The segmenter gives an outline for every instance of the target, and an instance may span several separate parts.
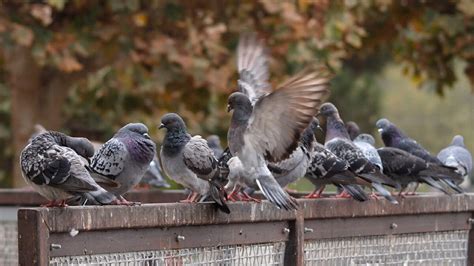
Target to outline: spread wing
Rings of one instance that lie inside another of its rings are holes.
[[[263,96],[271,92],[271,87],[268,81],[269,77],[268,64],[268,59],[267,50],[264,45],[262,40],[257,38],[256,34],[245,34],[241,36],[237,49],[237,66],[239,74],[238,87],[239,91],[247,95],[252,103],[253,106],[257,100]]]
[[[307,69],[284,83],[275,91],[259,99],[256,103],[246,131],[244,134],[245,143],[253,146],[259,154],[263,154],[268,161],[275,162],[285,159],[294,151],[297,146],[301,133],[307,126],[317,112],[319,107],[329,95],[329,84],[330,78],[328,72],[323,66],[317,69]]]
[[[214,156],[213,152],[208,146],[207,141],[200,136],[193,136],[183,149],[183,158],[185,165],[199,177],[207,180],[210,179],[217,168],[217,161]]]
[[[274,164],[269,163],[268,167],[269,167],[270,170],[275,169],[280,169],[281,173],[283,175],[291,171],[297,167],[304,158],[305,154],[301,148],[297,148],[296,150],[292,152],[290,156],[286,159],[281,161]]]
[[[93,172],[109,178],[110,179],[114,179],[123,171],[124,167],[124,163],[128,155],[128,152],[124,144],[118,140],[114,138],[112,138],[103,145],[101,147],[94,155],[91,161],[90,167]]]

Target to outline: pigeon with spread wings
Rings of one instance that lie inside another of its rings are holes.
[[[248,96],[240,92],[233,93],[228,100],[228,111],[233,110],[228,136],[229,148],[234,157],[233,161],[238,160],[239,169],[229,169],[240,172],[239,176],[243,177],[245,185],[251,187],[258,186],[266,198],[278,207],[289,210],[297,208],[297,202],[286,193],[276,181],[267,166],[267,162],[278,162],[287,158],[296,148],[302,132],[309,124],[318,110],[319,105],[328,97],[330,76],[324,67],[307,69],[279,86],[276,90],[259,98],[253,106]]]

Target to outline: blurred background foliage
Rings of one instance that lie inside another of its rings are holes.
[[[17,167],[18,153],[25,144],[35,123],[41,123],[48,128],[105,141],[121,126],[132,121],[141,121],[148,125],[157,143],[163,138],[156,128],[161,115],[170,111],[180,113],[185,119],[191,132],[205,136],[214,132],[225,140],[229,117],[225,110],[227,96],[236,87],[235,50],[240,32],[257,31],[270,47],[272,81],[274,85],[304,66],[316,61],[323,61],[336,73],[331,99],[340,108],[344,119],[357,121],[365,132],[372,132],[375,121],[382,115],[391,119],[435,152],[448,143],[454,133],[464,133],[469,147],[473,150],[473,98],[471,93],[474,80],[474,2],[469,0],[449,1],[400,1],[378,0],[366,1],[292,0],[228,1],[114,0],[94,1],[72,0],[48,0],[24,1],[2,0],[0,6],[0,181],[3,186],[22,185]]]

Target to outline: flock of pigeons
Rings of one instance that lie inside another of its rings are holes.
[[[36,190],[50,201],[47,206],[65,206],[69,204],[135,204],[124,199],[122,195],[139,183],[143,176],[159,168],[160,163],[167,176],[191,191],[185,202],[213,201],[219,209],[230,214],[226,201],[244,200],[259,201],[251,196],[254,191],[260,190],[267,199],[279,208],[293,210],[298,208],[298,203],[284,188],[302,177],[309,179],[316,188],[306,198],[320,198],[326,185],[333,184],[341,190],[337,197],[351,197],[359,201],[364,201],[382,196],[392,203],[397,204],[397,200],[386,187],[397,188],[402,196],[410,183],[424,183],[447,194],[463,192],[459,185],[472,169],[472,159],[460,136],[456,136],[450,146],[444,149],[435,157],[386,119],[381,119],[376,123],[386,147],[376,149],[373,136],[366,134],[359,134],[357,125],[351,122],[344,124],[335,105],[323,102],[328,98],[331,75],[325,67],[317,66],[307,68],[272,90],[269,80],[268,59],[267,51],[262,41],[254,33],[241,36],[237,49],[238,91],[231,94],[228,99],[228,110],[232,115],[227,138],[229,147],[223,151],[216,136],[204,139],[200,136],[191,136],[187,131],[185,123],[178,114],[170,113],[163,116],[159,127],[167,130],[162,142],[159,162],[156,156],[156,145],[148,134],[148,128],[142,123],[132,123],[122,127],[109,141],[97,148],[86,138],[71,137],[59,132],[45,131],[32,138],[21,153],[20,164],[25,179]],[[315,135],[321,128],[317,117],[325,119],[325,145],[317,142]],[[368,196],[366,188],[375,192]]]

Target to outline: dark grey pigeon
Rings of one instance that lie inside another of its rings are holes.
[[[360,129],[357,123],[353,121],[350,121],[345,124],[346,128],[351,140],[354,140],[359,134],[360,136]]]
[[[436,164],[426,162],[426,161],[403,150],[391,147],[384,147],[377,150],[382,160],[384,167],[384,173],[395,181],[401,185],[400,196],[404,192],[410,183],[414,182],[418,184],[420,183],[424,183],[447,194],[451,194],[443,184],[434,179],[441,175],[446,169]]]
[[[346,161],[339,158],[316,141],[314,135],[315,133],[313,129],[311,142],[313,148],[310,154],[311,160],[304,176],[315,185],[315,189],[313,192],[306,196],[306,198],[319,198],[321,195],[326,185],[331,184],[346,191],[350,196],[359,201],[365,201],[369,199],[361,187],[355,184],[370,185],[370,183],[366,182],[353,174],[349,169],[349,165]],[[316,118],[312,123],[319,123]]]
[[[467,179],[472,171],[472,156],[470,152],[466,148],[464,144],[464,140],[462,136],[456,135],[449,146],[443,149],[438,153],[437,157],[444,165],[456,168],[457,173]]]
[[[170,113],[162,116],[160,128],[165,128],[167,129],[161,149],[160,156],[164,170],[170,178],[192,191],[186,202],[193,202],[197,200],[198,196],[204,198],[211,197],[222,211],[226,213],[231,213],[225,201],[225,190],[215,179],[219,177],[219,172],[218,163],[212,151],[207,144],[207,141],[200,136],[192,136],[187,133],[186,126],[184,122],[180,116],[174,113]]]
[[[423,159],[427,162],[436,164],[442,166],[442,162],[436,157],[432,155],[424,148],[418,143],[414,140],[410,138],[392,123],[387,119],[384,118],[377,121],[376,126],[381,134],[385,146],[398,148]],[[455,172],[456,168],[452,168],[449,170],[443,171],[448,173],[445,177],[440,177],[441,181],[445,183],[457,192],[462,193],[463,191],[457,184],[463,181],[463,177]],[[451,167],[445,166],[446,169]]]
[[[130,123],[123,127],[94,154],[89,167],[93,178],[108,191],[113,193],[125,204],[129,203],[121,196],[125,193],[138,184],[149,167],[156,153],[156,148],[155,144],[148,134],[148,129],[143,123]]]
[[[234,110],[232,116],[230,127],[228,133],[228,139],[230,151],[234,156],[232,161],[229,165],[230,171],[237,171],[236,176],[243,177],[245,186],[259,188],[267,199],[278,207],[289,210],[297,208],[297,202],[286,193],[277,182],[267,166],[267,162],[273,163],[281,161],[289,157],[292,152],[296,149],[302,132],[313,118],[320,104],[329,96],[329,76],[324,68],[318,69],[308,69],[290,79],[271,93],[259,98],[254,106],[245,94],[238,92],[233,93],[228,100],[228,110]],[[231,165],[237,167],[232,169]]]
[[[224,151],[220,143],[220,138],[216,135],[209,135],[206,140],[209,147],[213,151],[215,158],[220,158],[222,155]]]
[[[353,141],[353,142],[364,154],[369,161],[374,165],[379,168],[380,171],[383,171],[383,167],[381,159],[374,145],[375,145],[375,139],[369,134],[359,134]]]
[[[116,197],[102,188],[94,181],[85,167],[83,158],[88,158],[92,156],[94,152],[93,146],[87,139],[70,137],[60,132],[46,131],[32,138],[29,143],[23,150],[20,156],[20,164],[23,175],[27,183],[31,185],[33,188],[50,201],[46,206],[66,206],[66,200],[76,196],[80,196],[104,204],[112,204],[116,202]]]
[[[261,38],[260,40],[255,33],[248,33],[241,36],[237,49],[237,69],[239,74],[238,85],[238,90],[249,98],[253,106],[257,101],[257,100],[271,92],[271,87],[268,81],[269,77],[268,58],[267,50]]]
[[[339,115],[337,108],[332,103],[326,103],[321,106],[320,114],[326,117],[326,131],[325,146],[338,157],[346,161],[349,165],[350,170],[355,174],[371,183],[371,186],[392,203],[398,203],[382,185],[386,185],[394,187],[398,187],[398,184],[384,174],[366,158],[363,152],[351,141],[344,124]]]

